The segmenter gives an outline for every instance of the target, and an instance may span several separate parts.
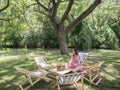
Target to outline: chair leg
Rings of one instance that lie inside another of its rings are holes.
[[[39,78],[33,82],[33,85],[42,79],[40,78]]]
[[[90,83],[92,83],[91,79],[92,80],[91,70],[89,73],[89,77]]]
[[[76,88],[77,90],[75,82],[73,85],[75,89]]]
[[[28,79],[31,85],[33,86],[33,83],[30,76],[28,76]]]
[[[24,90],[22,86],[20,85],[19,84],[20,89],[23,90]]]
[[[98,76],[98,75],[99,74],[95,75],[93,79],[91,81],[93,82]]]
[[[76,87],[77,90],[79,90],[78,84],[76,83],[74,83]]]
[[[81,79],[82,85],[82,90],[84,90],[84,83],[83,74]]]
[[[31,84],[28,86],[23,88],[23,86],[21,85],[19,85],[20,89],[23,90],[28,90],[32,85]]]
[[[48,82],[53,80],[45,76],[43,79]]]
[[[58,83],[57,86],[58,90],[60,90],[60,87]]]
[[[96,83],[96,85],[98,85],[102,79],[101,77]]]
[[[56,77],[56,85],[58,90],[60,90],[60,85],[59,84],[58,77]]]

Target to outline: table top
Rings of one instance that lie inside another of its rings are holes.
[[[57,68],[53,68],[55,69],[51,69],[50,72],[58,75],[63,75],[70,72],[72,70],[70,69],[66,69],[62,71],[57,71]]]

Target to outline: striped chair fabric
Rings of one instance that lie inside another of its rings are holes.
[[[61,85],[65,84],[63,85],[68,84],[72,84],[79,81],[77,80],[80,80],[81,76],[81,74],[80,73],[77,73],[73,74],[68,74],[61,77],[60,76],[59,82]]]
[[[87,57],[88,53],[79,53],[80,61],[80,63],[84,62],[84,59]]]
[[[40,68],[45,69],[46,69],[50,67],[50,63],[49,65],[44,58],[39,56],[40,57],[34,57],[34,59],[39,69],[42,69]]]
[[[85,66],[89,66],[88,62],[87,61],[88,53],[78,53],[78,54],[80,58],[80,62],[79,60],[80,65]]]
[[[43,58],[44,57],[35,57],[35,61],[39,64],[44,63],[46,63]]]
[[[83,74],[79,73],[72,73],[68,74],[62,75],[56,77],[57,83],[56,81],[57,87],[58,89],[56,90],[60,90],[60,86],[67,85],[72,85],[78,90],[80,90],[80,88],[83,90],[84,90],[84,85]],[[77,84],[80,84],[80,83],[76,83],[80,80],[81,82],[81,87],[80,85]]]

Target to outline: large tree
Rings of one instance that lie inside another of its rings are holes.
[[[77,25],[87,16],[93,11],[96,7],[97,6],[101,3],[101,0],[94,0],[94,1],[88,8],[78,15],[78,17],[77,17],[72,21],[68,24],[66,26],[65,22],[66,24],[66,20],[67,20],[71,10],[72,10],[72,6],[74,5],[75,0],[48,0],[41,2],[40,0],[36,0],[34,1],[38,3],[34,3],[28,6],[37,5],[39,6],[39,9],[38,9],[40,12],[48,17],[51,23],[54,28],[56,35],[58,39],[60,49],[61,53],[62,54],[66,54],[66,55],[68,54],[68,50],[66,40],[66,36],[68,35],[69,31],[70,31]],[[67,2],[68,3],[64,11],[64,12],[61,17],[57,17],[59,16],[58,13],[60,11],[59,8],[61,4],[62,3],[64,2]],[[1,8],[0,7],[0,12],[3,11],[9,7],[9,0],[6,0],[6,5]],[[1,20],[6,20],[4,21],[13,20],[11,19],[0,19]],[[19,16],[18,14],[17,18]]]
[[[68,55],[68,50],[67,46],[66,37],[68,35],[69,31],[70,31],[77,25],[86,17],[93,11],[96,7],[97,6],[101,3],[101,0],[94,0],[94,2],[85,10],[80,14],[71,22],[70,22],[66,27],[65,22],[68,18],[69,12],[70,12],[73,5],[75,1],[76,0],[47,0],[49,1],[48,4],[44,3],[39,0],[35,0],[39,6],[40,7],[44,10],[40,12],[47,16],[52,24],[52,26],[53,26],[58,39],[60,49],[61,53],[61,54],[66,55]],[[57,14],[59,10],[58,9],[58,8],[62,2],[68,2],[67,7],[66,7],[64,12],[61,18],[59,19]]]

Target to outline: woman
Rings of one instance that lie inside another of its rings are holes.
[[[79,57],[77,49],[74,49],[71,57],[71,60],[68,65],[70,69],[71,68],[73,69],[79,66],[80,64],[80,57]]]
[[[70,68],[71,68],[73,72],[83,72],[89,68],[85,67],[84,67],[79,64],[81,64],[80,61],[80,55],[79,57],[77,49],[74,49],[71,57],[71,60],[68,65],[69,67]]]

